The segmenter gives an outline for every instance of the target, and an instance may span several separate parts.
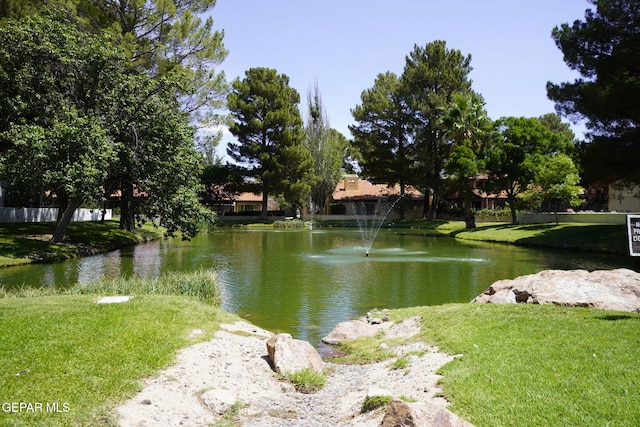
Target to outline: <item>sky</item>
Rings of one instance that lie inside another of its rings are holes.
[[[471,55],[473,89],[484,97],[488,114],[493,119],[508,116],[537,117],[554,111],[554,104],[546,97],[546,83],[572,81],[580,76],[564,64],[562,54],[551,37],[551,31],[556,26],[584,19],[585,10],[592,6],[585,0],[398,0],[393,1],[367,0],[219,0],[210,14],[214,20],[214,29],[224,30],[224,44],[230,54],[217,69],[224,71],[229,82],[243,77],[246,70],[253,67],[273,68],[289,77],[291,86],[300,93],[302,118],[306,121],[307,95],[316,80],[331,127],[351,138],[348,126],[355,123],[350,110],[361,103],[360,95],[365,90],[371,88],[377,75],[389,71],[401,75],[406,58],[416,45],[423,46],[435,40],[445,40],[448,47]],[[582,137],[584,126],[571,125],[578,136]],[[233,138],[228,132],[224,134],[223,145]],[[219,155],[223,155],[225,148],[221,147]]]

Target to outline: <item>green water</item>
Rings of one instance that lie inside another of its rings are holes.
[[[264,231],[236,231],[228,230],[200,235],[188,243],[175,239],[150,243],[102,255],[59,263],[0,269],[0,283],[7,287],[18,286],[25,282],[32,286],[66,286],[78,282],[83,283],[102,276],[133,275],[154,277],[166,271],[190,271],[198,269],[213,269],[218,273],[226,310],[237,313],[257,325],[275,332],[287,332],[316,344],[339,322],[359,316],[374,308],[393,308],[469,301],[497,280],[533,273],[550,268],[574,269],[578,268],[593,269],[623,267],[637,269],[638,265],[635,259],[581,253],[526,249],[508,245],[467,243],[451,238],[439,238],[397,234],[390,230],[382,230],[375,240],[369,257],[365,257],[363,245],[358,230],[344,229],[340,230]]]

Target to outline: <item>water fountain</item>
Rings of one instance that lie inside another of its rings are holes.
[[[402,198],[403,196],[398,197],[389,197],[381,199],[376,203],[373,215],[367,215],[366,205],[362,202],[354,203],[354,211],[362,239],[365,251],[365,256],[369,257],[372,246],[381,227],[384,221],[390,213]]]

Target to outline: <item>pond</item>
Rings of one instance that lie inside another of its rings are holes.
[[[199,269],[214,269],[217,273],[224,299],[223,308],[240,315],[256,325],[275,332],[287,332],[316,344],[339,322],[357,317],[372,309],[394,308],[467,302],[490,286],[494,281],[537,272],[544,269],[607,269],[623,267],[639,270],[637,259],[577,252],[529,249],[509,245],[466,242],[450,238],[400,234],[390,230],[382,230],[375,240],[369,257],[365,257],[364,247],[358,230],[350,229],[327,230],[265,231],[231,230],[217,231],[201,234],[189,242],[173,239],[154,242],[101,255],[58,263],[13,267],[0,270],[0,283],[6,287],[20,286],[23,282],[33,286],[67,286],[77,282],[82,283],[105,276],[134,275],[151,278],[167,271],[191,271]]]

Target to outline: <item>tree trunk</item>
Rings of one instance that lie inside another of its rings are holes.
[[[262,219],[267,219],[268,205],[268,194],[267,192],[263,190],[263,194],[262,207],[260,217]]]
[[[119,228],[127,231],[135,233],[136,232],[135,225],[135,212],[134,203],[133,184],[128,183],[122,185],[121,192],[121,212]]]
[[[83,200],[82,198],[76,198],[69,200],[64,211],[57,222],[51,241],[54,243],[58,243],[62,241],[65,235],[66,231],[76,209],[82,204]]]
[[[472,197],[473,193],[472,191],[471,184],[465,186],[465,219],[466,229],[471,229],[476,228],[475,217],[472,207]]]
[[[508,197],[508,202],[511,213],[512,220],[512,224],[517,224],[517,214],[515,204],[515,197]]]

